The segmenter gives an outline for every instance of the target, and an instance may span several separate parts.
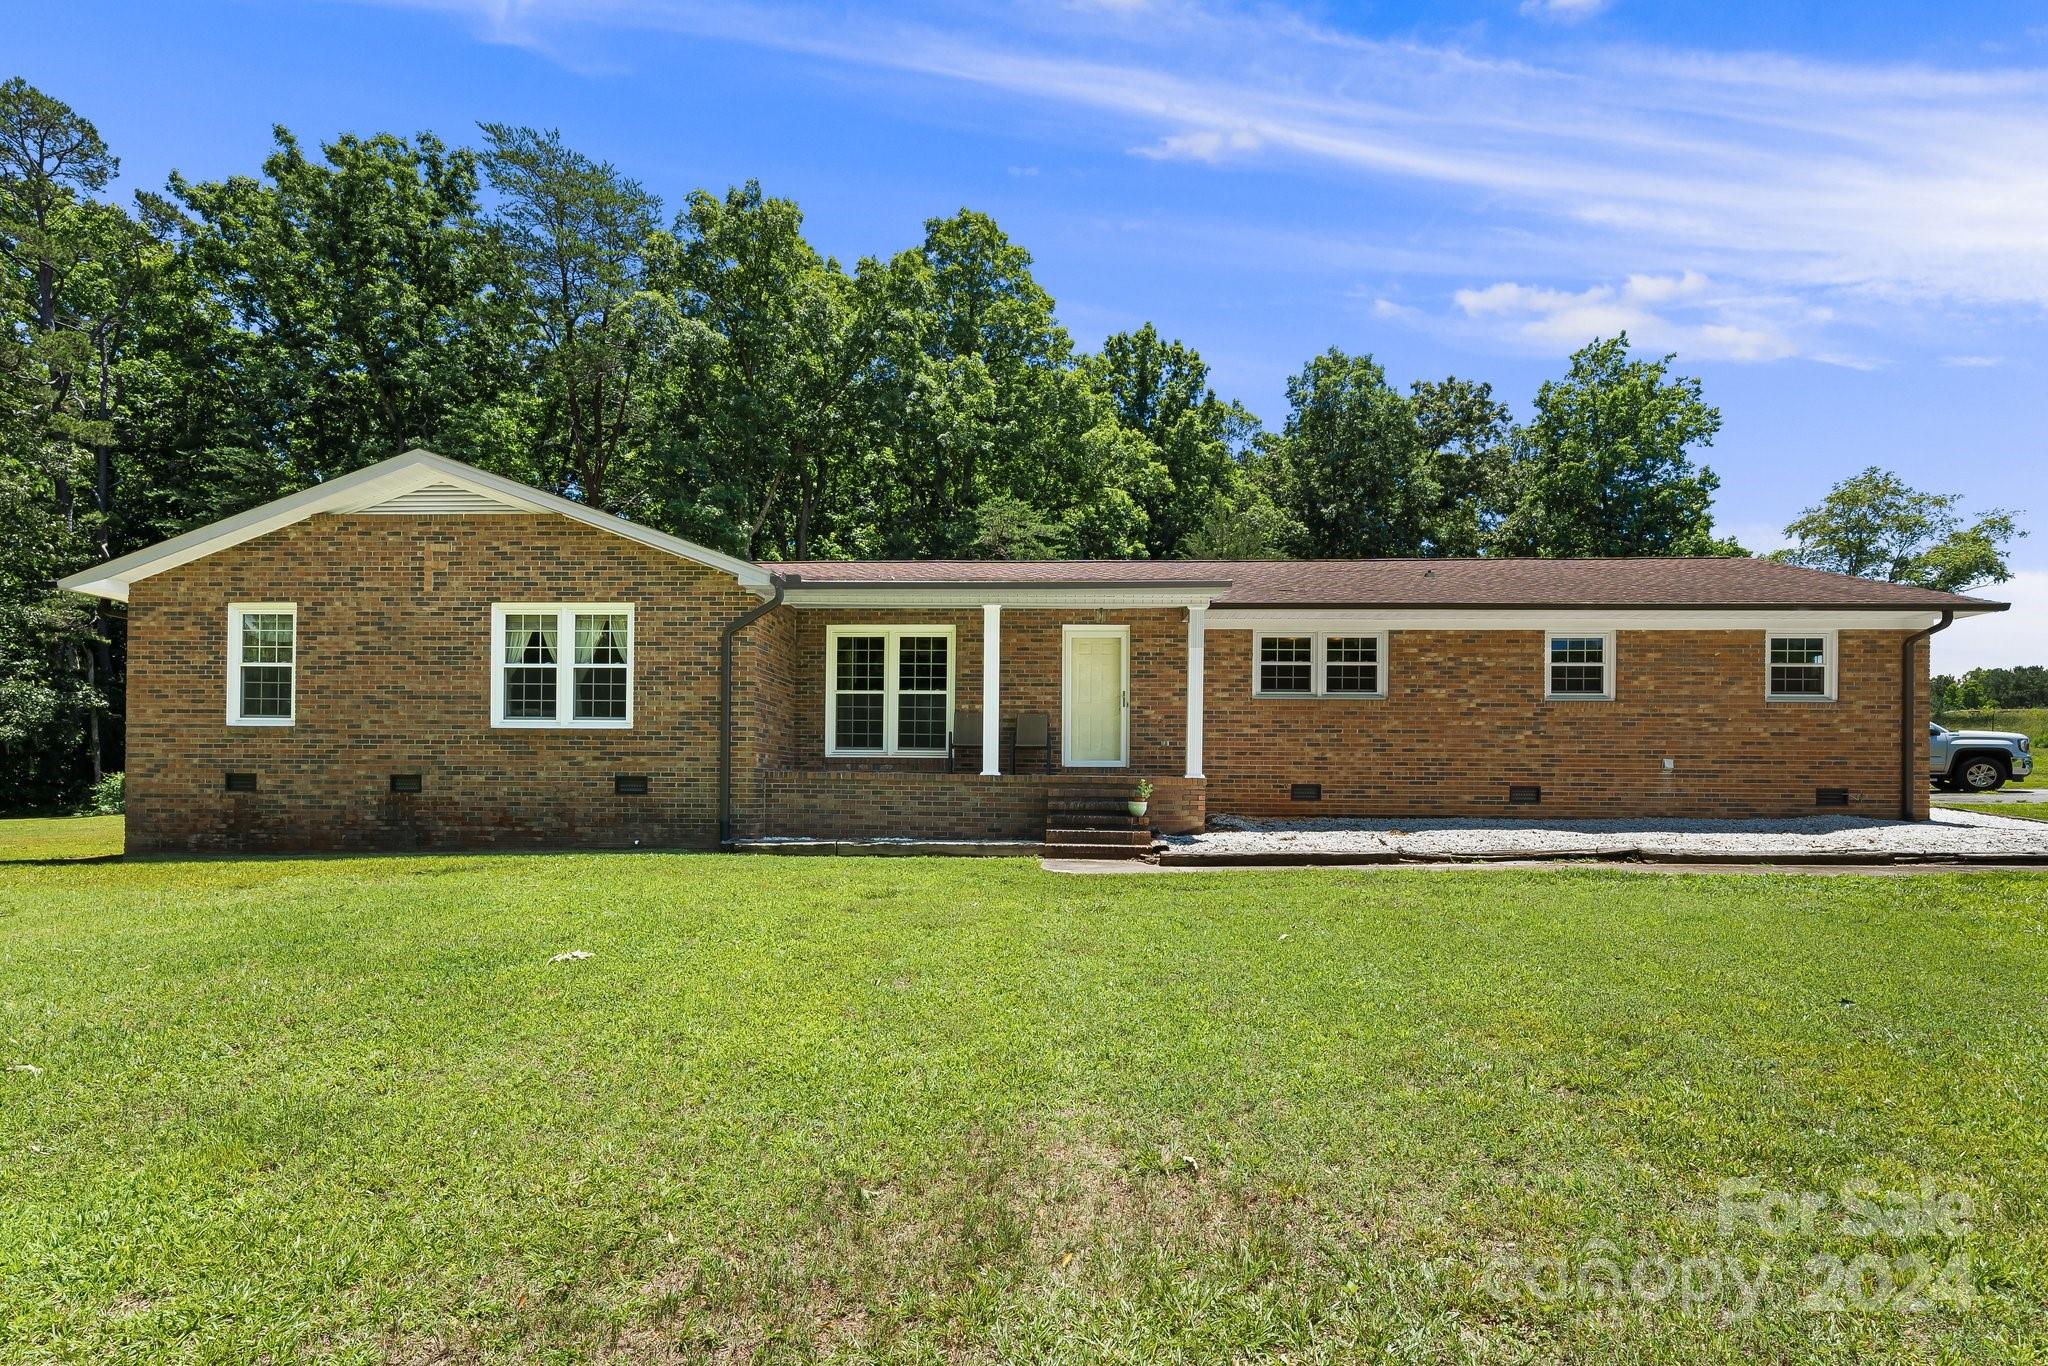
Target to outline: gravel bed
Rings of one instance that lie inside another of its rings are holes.
[[[2005,818],[1987,812],[1935,809],[1929,822],[1905,822],[1832,815],[1770,820],[1548,820],[1467,818],[1433,819],[1254,819],[1217,814],[1204,834],[1166,837],[1165,844],[1174,853],[1222,855],[1271,854],[1346,854],[1484,856],[1565,852],[1728,855],[1865,854],[1875,856],[2048,855],[2048,824]]]

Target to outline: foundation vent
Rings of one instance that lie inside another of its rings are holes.
[[[257,791],[257,775],[250,772],[226,772],[225,777],[225,790],[229,792],[244,793]]]
[[[1508,790],[1508,803],[1512,805],[1528,805],[1541,804],[1541,789],[1539,785],[1527,784],[1512,784]]]
[[[422,774],[391,774],[389,778],[389,790],[395,794],[416,794],[422,792],[423,788]]]
[[[1815,806],[1820,807],[1847,807],[1849,803],[1849,791],[1844,788],[1824,788],[1816,789]]]
[[[615,794],[622,796],[636,796],[647,795],[649,791],[649,779],[647,775],[636,775],[620,774],[614,776]]]
[[[1312,783],[1297,783],[1290,786],[1290,799],[1296,801],[1319,801],[1322,797],[1322,792],[1320,784]]]

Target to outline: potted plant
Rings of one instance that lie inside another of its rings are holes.
[[[1126,803],[1129,814],[1134,817],[1142,817],[1147,813],[1149,799],[1154,787],[1148,780],[1140,779],[1136,787],[1136,799]]]

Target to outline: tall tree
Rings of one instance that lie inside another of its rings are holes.
[[[876,359],[888,302],[874,262],[862,262],[858,279],[817,253],[801,235],[802,214],[791,201],[766,198],[752,181],[721,196],[696,191],[654,254],[649,283],[674,310],[674,329],[656,444],[662,450],[645,477],[672,521],[753,557],[770,553],[802,559],[847,545],[851,509],[834,501],[846,483],[860,439],[859,386]]]
[[[1218,399],[1208,383],[1208,370],[1197,351],[1177,340],[1165,342],[1148,322],[1136,331],[1112,335],[1087,363],[1088,374],[1107,399],[1118,423],[1148,443],[1150,469],[1139,483],[1135,499],[1145,517],[1145,553],[1156,560],[1181,555],[1217,498],[1229,489],[1233,471],[1232,445],[1253,422],[1249,414]]]
[[[1286,384],[1290,414],[1275,453],[1279,466],[1280,505],[1303,529],[1294,552],[1316,558],[1420,555],[1429,549],[1429,527],[1445,496],[1417,425],[1414,403],[1389,385],[1383,370],[1369,355],[1351,356],[1333,347],[1312,360]]]
[[[2007,554],[2012,542],[2022,536],[2014,511],[1992,508],[1966,524],[1959,494],[1934,494],[1915,490],[1896,474],[1873,466],[1835,485],[1819,505],[1808,509],[1785,530],[1798,544],[1773,556],[1786,562],[1861,577],[1957,591],[2010,578]]]
[[[611,484],[643,442],[652,358],[644,285],[645,253],[658,224],[659,200],[615,168],[565,146],[558,131],[489,123],[481,125],[488,146],[482,162],[499,199],[494,219],[525,277],[524,297],[543,342],[531,355],[539,407],[535,452],[548,483],[597,507],[612,508]]]
[[[1698,379],[1671,375],[1672,355],[1650,361],[1631,358],[1626,334],[1595,341],[1573,355],[1567,377],[1540,386],[1532,420],[1515,433],[1511,506],[1494,540],[1504,553],[1547,557],[1723,554],[1736,549],[1712,536],[1711,502],[1719,478],[1692,460],[1693,449],[1710,444],[1720,425],[1720,412],[1703,401]]]
[[[478,167],[473,153],[448,149],[434,137],[341,136],[310,158],[289,131],[279,127],[262,175],[198,183],[171,176],[185,252],[232,325],[221,360],[233,378],[240,426],[213,450],[228,511],[420,445],[502,468],[521,443],[504,439],[520,405],[518,279],[505,247],[478,222]]]
[[[0,689],[0,782],[29,802],[75,793],[82,778],[96,778],[116,755],[117,623],[96,604],[54,591],[53,579],[109,553],[114,494],[113,381],[143,249],[131,221],[93,196],[106,187],[117,165],[94,126],[67,105],[16,78],[0,84],[0,376],[0,536],[0,655],[7,667]]]
[[[1410,404],[1420,440],[1424,487],[1435,491],[1435,503],[1424,512],[1422,552],[1430,555],[1465,556],[1481,554],[1489,545],[1503,512],[1511,450],[1512,419],[1508,407],[1493,398],[1491,385],[1448,377],[1441,381],[1418,381],[1410,386]]]

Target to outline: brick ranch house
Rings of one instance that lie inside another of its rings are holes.
[[[717,846],[724,837],[1035,839],[1079,791],[1122,802],[1142,776],[1155,785],[1148,823],[1167,833],[1200,829],[1208,816],[1800,816],[1823,806],[1861,816],[1926,818],[1927,637],[1957,617],[2005,604],[1746,559],[1259,562],[746,562],[418,450],[69,577],[63,587],[128,602],[128,846],[132,852],[579,845]]]

